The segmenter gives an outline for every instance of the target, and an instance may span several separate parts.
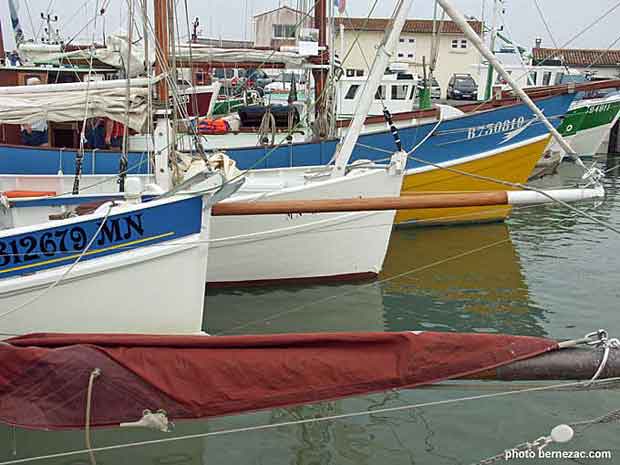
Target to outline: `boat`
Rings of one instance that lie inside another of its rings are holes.
[[[208,287],[286,283],[353,280],[374,278],[381,271],[387,251],[395,215],[395,210],[373,211],[360,211],[302,214],[292,209],[290,214],[281,214],[242,216],[219,216],[213,218],[210,245],[210,265],[207,275]],[[269,169],[270,177],[252,172],[246,174],[246,181],[237,194],[225,201],[232,205],[244,202],[302,201],[354,198],[367,200],[384,197],[399,197],[406,161],[403,153],[397,153],[388,168],[381,165],[353,165],[346,176],[333,177],[331,172],[316,173],[297,171],[297,176]]]
[[[620,92],[616,92],[603,98],[585,99],[573,103],[570,108],[564,120],[558,129],[580,156],[591,156],[598,153],[602,143],[609,135],[612,128],[618,121],[620,117]],[[566,155],[555,143],[550,149],[560,151],[562,158]]]
[[[6,336],[31,332],[100,332],[198,334],[202,331],[203,303],[208,254],[210,199],[201,195],[158,198],[140,203],[140,194],[131,188],[127,194],[127,201],[104,202],[93,212],[78,216],[66,216],[27,226],[12,227],[10,209],[3,208],[1,213],[0,250],[0,332]]]
[[[213,221],[211,235],[211,261],[216,265],[206,278],[210,285],[272,282],[281,281],[349,279],[376,276],[381,269],[389,241],[395,212],[392,208],[382,211],[362,211],[312,214],[308,215],[284,214],[260,216],[219,218]],[[307,168],[277,172],[253,172],[246,176],[244,185],[234,197],[234,201],[273,200],[297,200],[330,199],[348,197],[362,199],[399,196],[407,156],[401,151],[395,150],[390,162],[379,165],[372,163],[353,165],[343,172],[333,166],[314,172],[308,172]],[[55,196],[49,202],[44,199],[21,200],[13,203],[13,208],[31,215],[46,215],[49,207],[72,210],[78,205],[93,200],[92,194],[85,195]],[[142,182],[154,181],[164,190],[173,187],[160,180],[170,174],[168,142],[170,123],[162,118],[156,127],[155,146],[158,150],[154,160],[157,176],[143,177]],[[200,165],[203,160],[194,160],[188,169],[202,171],[208,167],[193,168],[195,164]],[[357,138],[359,131],[352,130],[347,137],[352,141]],[[199,192],[207,186],[198,184],[192,187]],[[243,174],[231,170],[232,179]],[[56,177],[57,182],[68,181],[67,177]],[[391,35],[392,41],[399,34],[395,29]],[[87,167],[90,161],[83,158],[82,164]],[[401,7],[400,16],[407,14],[405,8]],[[280,257],[274,256],[274,250],[278,251]],[[6,158],[12,161],[15,153]],[[19,189],[26,189],[21,181]],[[103,178],[107,183],[113,178]],[[35,177],[29,181],[41,181]]]

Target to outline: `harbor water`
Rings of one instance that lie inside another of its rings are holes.
[[[212,334],[255,334],[326,331],[400,331],[407,330],[497,332],[565,339],[578,337],[603,327],[614,337],[620,337],[619,281],[620,261],[620,235],[565,207],[555,205],[517,208],[505,224],[406,229],[394,232],[384,269],[377,281],[355,284],[208,291],[204,330]],[[552,388],[535,392],[505,393],[552,383],[454,382],[434,387],[385,393],[293,408],[268,411],[211,420],[178,423],[172,433],[113,429],[95,430],[92,434],[94,447],[226,431],[238,428],[247,430],[113,450],[96,453],[97,464],[219,465],[428,464],[470,464],[549,433],[554,426],[600,416],[620,407],[620,392],[609,389],[582,390]],[[36,432],[4,427],[0,427],[0,462],[84,448],[84,432]],[[620,463],[619,422],[591,426],[566,445],[549,445],[548,450],[585,451],[611,451],[612,458],[595,460],[517,459],[497,463]],[[620,157],[609,155],[594,160],[607,174],[605,181],[607,197],[603,204],[581,203],[578,207],[620,229]],[[569,186],[578,182],[582,171],[572,163],[563,163],[558,174],[537,182],[544,187]],[[90,464],[88,455],[82,454],[28,463],[57,464]],[[298,424],[302,419],[367,411],[371,413],[343,419]],[[293,423],[268,430],[252,428],[281,422]],[[380,409],[410,406],[399,411],[385,412]]]

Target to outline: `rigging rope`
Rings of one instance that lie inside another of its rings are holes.
[[[73,270],[82,259],[88,252],[92,245],[95,241],[106,223],[109,216],[115,204],[111,202],[108,209],[99,226],[92,238],[81,253],[77,257],[75,261],[53,282],[39,293],[26,300],[26,301],[11,309],[0,314],[0,320],[23,309],[37,301],[59,285]]]
[[[151,440],[105,446],[89,449],[84,449],[0,462],[0,465],[14,465],[31,462],[69,457],[85,454],[89,452],[101,452],[117,450],[160,444],[165,444],[194,439],[213,437],[242,433],[271,430],[286,427],[343,420],[379,414],[399,412],[431,407],[451,405],[466,402],[513,396],[522,394],[574,387],[584,387],[584,382],[570,382],[501,392],[434,401],[383,408],[376,408],[355,412],[317,417],[305,418],[289,421],[201,433]],[[594,383],[607,383],[620,380],[620,378],[611,378],[604,380],[598,380]]]

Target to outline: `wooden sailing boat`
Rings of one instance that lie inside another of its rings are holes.
[[[93,213],[26,226],[0,230],[0,334],[7,335],[46,331],[199,334],[202,330],[203,303],[208,252],[210,206],[208,197],[190,196],[160,199],[141,204],[139,192],[133,192],[130,201],[104,203]]]
[[[440,167],[447,166],[512,182],[525,182],[542,151],[548,132],[547,127],[534,120],[533,113],[524,105],[513,101],[514,105],[436,123],[409,126],[400,129],[400,137],[406,150],[417,147],[415,156],[424,162],[409,159],[404,191],[429,191],[475,191],[500,188],[498,184],[481,182],[466,176],[447,176]],[[281,172],[264,173],[267,179],[287,176],[287,167],[295,166],[303,169],[314,166],[322,166],[334,159],[338,140],[329,139],[318,143],[300,143],[286,144],[279,147],[225,147],[227,154],[237,162],[238,169],[275,168]],[[38,174],[57,175],[59,163],[68,176],[64,181],[71,184],[75,168],[73,151],[33,150],[0,146],[0,172],[17,177],[19,181],[6,178],[13,185],[6,185],[5,189],[14,189],[18,183],[25,188],[37,189],[29,184],[38,182],[27,177],[32,172],[27,167],[36,165]],[[386,162],[386,153],[395,151],[396,147],[389,130],[362,135],[350,155],[341,158],[347,163],[362,159]],[[112,174],[118,165],[118,155],[102,152],[86,152],[84,174],[88,184],[102,185],[100,176]],[[559,95],[542,100],[538,103],[556,126],[572,101],[572,95]],[[129,153],[130,174],[151,173],[147,163],[141,162],[144,158],[142,153]],[[490,216],[476,209],[474,214],[464,214],[465,221],[503,219],[510,209],[506,208]],[[433,218],[435,211],[400,213],[397,222],[412,222]],[[452,217],[459,218],[457,212]]]

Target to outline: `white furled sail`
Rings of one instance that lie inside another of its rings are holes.
[[[246,49],[242,48],[238,49],[229,49],[215,48],[208,46],[197,44],[191,44],[192,59],[196,61],[207,61],[227,63],[255,62],[258,63],[284,63],[288,68],[300,67],[306,62],[306,58],[294,52],[268,50]],[[177,59],[184,60],[189,60],[189,53],[190,49],[188,45],[179,45],[176,53]]]
[[[0,88],[0,124],[25,124],[43,119],[54,122],[79,121],[85,118],[106,117],[125,124],[127,107],[126,98],[126,80],[116,80],[114,81],[90,82]],[[130,81],[129,116],[128,125],[133,129],[140,131],[146,121],[147,115],[148,79],[136,79]]]
[[[113,34],[107,37],[105,47],[93,48],[85,48],[78,50],[65,51],[61,44],[21,43],[18,47],[19,54],[24,61],[39,65],[48,64],[56,65],[74,60],[90,60],[91,57],[115,69],[124,69],[129,51],[128,36],[121,34]],[[132,77],[146,74],[144,54],[144,47],[142,43],[132,44],[129,67]],[[154,56],[152,52],[150,62],[154,63]]]

